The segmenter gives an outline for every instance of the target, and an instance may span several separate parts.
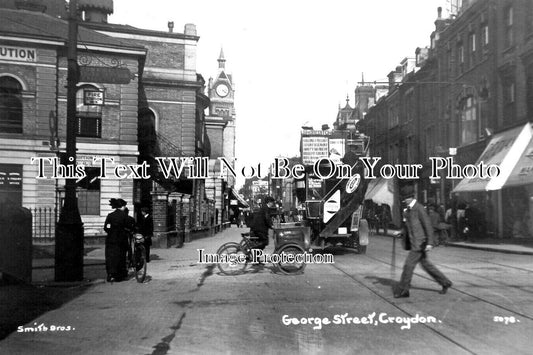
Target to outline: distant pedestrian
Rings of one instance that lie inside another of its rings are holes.
[[[111,207],[115,209],[115,210],[107,215],[104,225],[104,229],[107,234],[105,245],[105,253],[107,277],[107,282],[120,281],[127,278],[126,257],[128,246],[128,235],[126,229],[128,221],[126,213],[124,211],[126,204],[125,200],[113,198],[109,200]]]
[[[245,217],[244,212],[241,211],[241,212],[238,217],[238,223],[239,221],[238,227],[240,228],[244,228],[245,221]]]
[[[153,230],[153,219],[151,215],[148,207],[141,207],[141,214],[142,216],[139,222],[139,232],[143,235],[144,239],[144,245],[146,253],[146,261],[150,263],[150,248],[152,244]]]
[[[445,294],[450,286],[452,286],[452,282],[437,269],[428,259],[428,253],[435,244],[432,224],[424,208],[414,197],[414,188],[409,185],[402,188],[401,194],[403,202],[406,206],[404,213],[405,225],[407,230],[403,232],[408,234],[410,245],[410,250],[404,265],[400,281],[394,293],[394,298],[405,297],[409,297],[409,290],[414,270],[417,264],[420,263],[423,269],[442,286],[441,294]]]

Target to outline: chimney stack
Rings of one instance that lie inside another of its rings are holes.
[[[169,21],[168,24],[168,29],[170,33],[173,33],[174,23],[173,21]]]

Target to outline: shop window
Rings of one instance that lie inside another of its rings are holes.
[[[0,133],[23,133],[22,124],[23,120],[22,97],[22,86],[20,82],[14,78],[9,76],[2,76],[0,79]]]
[[[79,211],[81,215],[100,215],[100,201],[101,181],[98,177],[100,174],[100,168],[90,167],[85,167],[86,177],[79,181],[77,185],[78,205]]]
[[[8,203],[13,204],[17,206],[22,206],[22,165],[12,164],[0,164],[0,204]]]
[[[477,139],[477,112],[476,101],[471,95],[462,101],[461,110],[461,144],[463,145],[475,142]]]
[[[93,86],[87,85],[79,87],[76,95],[77,121],[77,136],[84,137],[94,137],[99,138],[101,137],[102,115],[102,105],[89,105],[84,103],[84,91],[99,91],[99,89]]]

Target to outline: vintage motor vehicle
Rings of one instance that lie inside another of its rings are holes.
[[[356,248],[359,253],[366,253],[366,249],[369,242],[369,229],[367,221],[363,218],[363,204],[368,183],[364,176],[364,169],[363,164],[359,159],[362,155],[367,157],[369,138],[361,133],[348,140],[347,151],[341,163],[350,166],[350,178],[340,178],[334,177],[317,182],[311,173],[305,176],[306,196],[312,196],[304,202],[305,209],[302,220],[297,222],[281,223],[274,228],[274,236],[276,244],[289,242],[298,243],[306,250],[315,249],[323,249],[328,246],[334,246],[341,244],[346,247]],[[315,194],[318,198],[306,192],[310,189],[311,181],[314,189],[320,189],[320,193]],[[323,169],[331,169],[324,165]]]

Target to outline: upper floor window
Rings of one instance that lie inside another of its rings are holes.
[[[76,96],[77,120],[77,135],[83,137],[101,137],[102,117],[102,105],[92,104],[86,101],[86,97],[91,96],[86,94],[88,92],[97,92],[101,90],[91,85],[84,85],[78,89]]]
[[[510,6],[505,9],[504,15],[505,40],[505,44],[508,48],[508,46],[512,46],[514,43],[514,38],[513,29],[514,19],[513,8],[514,7]]]
[[[527,33],[529,33],[533,32],[533,1],[526,1],[525,17],[526,25],[526,29]]]
[[[477,49],[477,40],[476,35],[475,33],[471,33],[469,38],[470,46],[470,50],[471,52],[475,52]]]
[[[483,24],[481,27],[481,43],[483,46],[487,46],[489,43],[489,28],[488,24]]]
[[[471,95],[462,101],[461,110],[461,144],[468,144],[476,141],[477,137],[477,105],[475,100]]]
[[[0,76],[0,133],[23,133],[23,128],[22,124],[23,122],[22,95],[22,86],[20,82],[14,78],[9,76]]]
[[[457,49],[457,59],[458,73],[455,74],[462,74],[464,70],[464,64],[465,60],[464,51],[464,46],[461,44],[460,43]]]

